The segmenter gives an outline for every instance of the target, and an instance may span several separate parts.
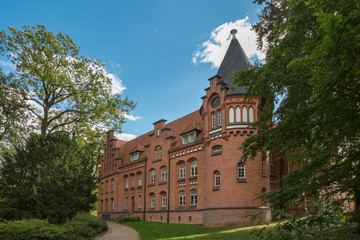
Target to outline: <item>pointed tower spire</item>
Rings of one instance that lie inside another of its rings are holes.
[[[245,53],[236,37],[237,30],[233,28],[230,32],[232,35],[232,39],[228,49],[222,62],[219,68],[217,75],[222,77],[221,81],[226,83],[227,87],[231,89],[233,81],[232,80],[233,73],[238,71],[241,69],[248,69],[247,65],[249,62],[248,58]],[[233,90],[229,90],[228,95],[235,94],[242,94],[246,92],[246,87],[240,87]]]

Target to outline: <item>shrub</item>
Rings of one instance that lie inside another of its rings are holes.
[[[57,240],[62,240],[69,239],[66,233],[67,229],[60,225],[50,224],[47,220],[31,219],[26,220],[10,221],[9,222],[0,224],[0,239],[5,240],[31,240],[35,239],[42,240],[52,239]]]
[[[121,223],[122,222],[132,222],[141,221],[139,217],[137,216],[127,215],[126,215],[119,217],[117,220],[117,222]]]
[[[86,231],[85,227],[88,227],[93,233],[93,234],[105,231],[108,229],[107,223],[101,219],[87,213],[79,213],[73,218],[65,223],[64,226],[67,227],[80,228],[76,230],[78,230],[82,233],[82,230]]]

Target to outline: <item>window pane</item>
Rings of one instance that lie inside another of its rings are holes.
[[[231,107],[229,110],[229,123],[233,123],[234,121],[234,109]]]
[[[240,111],[240,107],[236,107],[236,122],[241,122],[241,116],[240,113],[241,115]]]
[[[243,122],[247,122],[247,110],[245,106],[242,108],[242,116]]]

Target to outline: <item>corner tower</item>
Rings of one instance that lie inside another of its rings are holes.
[[[244,216],[248,213],[256,214],[262,212],[262,218],[270,218],[270,211],[268,207],[263,205],[260,199],[255,199],[258,194],[268,191],[270,187],[270,180],[268,170],[268,163],[266,158],[260,155],[256,157],[254,161],[249,161],[245,163],[240,162],[241,153],[239,147],[245,139],[257,131],[252,124],[258,119],[260,111],[260,98],[256,96],[251,96],[245,100],[246,86],[234,87],[232,76],[241,69],[247,69],[249,61],[236,36],[237,31],[235,29],[230,32],[232,36],[231,42],[224,57],[217,74],[209,79],[210,83],[210,87],[206,88],[206,94],[203,98],[203,104],[200,110],[204,124],[205,163],[205,194],[206,198],[205,205],[204,217],[204,225],[210,225],[239,224],[248,225],[248,219]]]

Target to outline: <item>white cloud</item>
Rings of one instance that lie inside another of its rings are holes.
[[[129,120],[131,121],[135,121],[141,119],[141,117],[139,116],[134,116],[130,114],[124,114],[124,117]]]
[[[115,134],[116,138],[121,140],[128,141],[132,140],[132,139],[136,138],[136,135],[132,134],[124,133],[118,133],[120,134]]]
[[[112,74],[108,72],[105,69],[105,74],[111,79],[112,83],[112,94],[117,94],[117,93],[121,94],[126,88],[122,83],[121,79],[120,79],[114,74]]]
[[[221,25],[211,32],[211,35],[209,39],[198,46],[198,49],[194,52],[192,61],[195,65],[199,62],[206,63],[211,63],[213,67],[219,67],[229,45],[231,39],[230,30],[235,29],[238,31],[236,37],[240,43],[245,52],[249,58],[257,56],[258,59],[263,60],[265,57],[265,53],[257,49],[256,40],[256,33],[251,28],[251,24],[248,17],[243,19],[239,19],[234,22],[228,22]]]

